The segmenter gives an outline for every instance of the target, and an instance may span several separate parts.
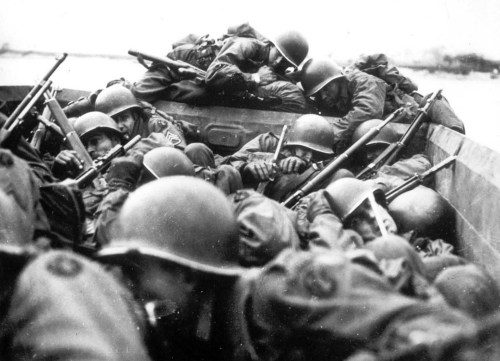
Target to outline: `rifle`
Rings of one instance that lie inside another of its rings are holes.
[[[406,180],[402,184],[395,188],[387,192],[385,195],[387,203],[391,202],[398,196],[404,193],[413,189],[424,182],[427,178],[431,176],[440,170],[446,167],[457,159],[456,154],[447,158],[423,173],[421,174],[416,174]]]
[[[358,179],[365,179],[369,178],[369,175],[384,165],[392,165],[404,147],[408,145],[415,135],[424,121],[425,117],[437,98],[441,96],[442,88],[432,94],[426,101],[426,103],[423,107],[419,108],[417,113],[408,128],[399,141],[390,145],[371,163],[360,172],[356,177]]]
[[[317,189],[320,185],[339,169],[341,165],[355,153],[360,148],[364,146],[379,133],[382,128],[403,112],[404,108],[401,107],[392,113],[384,122],[373,128],[348,148],[345,152],[341,154],[331,162],[314,177],[282,203],[286,207],[291,208],[297,204],[300,199]]]
[[[165,65],[170,68],[178,71],[182,74],[184,69],[189,69],[196,74],[196,79],[200,81],[204,81],[207,72],[195,66],[180,60],[174,60],[167,57],[161,57],[149,54],[144,53],[136,50],[128,50],[128,54],[136,57],[140,62],[144,59],[155,62],[158,62]]]
[[[137,135],[124,145],[119,144],[115,146],[105,155],[97,160],[93,166],[82,173],[76,178],[76,183],[80,189],[87,187],[89,183],[95,179],[98,175],[104,169],[110,164],[113,159],[126,153],[136,144],[141,140],[141,135]]]
[[[28,106],[30,110],[33,105],[29,106],[30,104],[34,104],[37,102],[31,102],[36,93],[38,99],[44,92],[40,94],[40,90],[45,86],[49,79],[55,71],[66,58],[68,53],[64,53],[56,59],[56,62],[38,84],[34,86],[12,113],[7,120],[4,126],[4,129],[10,128],[15,120],[22,117],[20,115]],[[47,86],[45,89],[49,88]]]
[[[64,113],[60,105],[56,99],[49,96],[50,95],[45,94],[46,100],[46,104],[59,125],[63,133],[70,148],[77,152],[78,156],[83,161],[84,171],[92,167],[93,167],[93,161],[91,157],[88,153],[85,147],[73,128],[69,123],[68,119]]]
[[[16,110],[19,109],[21,110],[17,112],[17,116],[13,119],[11,114],[11,117],[7,120],[2,129],[6,132],[2,135],[1,144],[4,145],[8,142],[13,141],[13,139],[18,139],[18,135],[20,135],[20,126],[23,122],[26,116],[36,104],[41,96],[46,92],[51,85],[53,81],[48,80],[41,86],[36,94],[31,96],[29,101],[26,103],[22,109],[18,107]]]
[[[274,181],[275,176],[274,171],[277,167],[277,163],[288,129],[288,125],[284,125],[278,142],[277,147],[274,154],[272,159],[271,162],[273,172],[272,176],[270,176],[268,181],[264,182],[260,182],[257,188],[257,192],[263,194],[266,187],[268,183]]]
[[[48,127],[53,131],[64,137],[64,135],[59,127],[54,123],[50,119],[51,113],[49,108],[46,105],[41,115],[39,114],[37,115],[37,119],[39,122],[30,142],[30,143],[35,149],[40,150],[41,146]],[[56,95],[58,90],[54,89],[51,93],[51,97]]]

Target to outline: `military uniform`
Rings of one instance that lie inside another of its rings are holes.
[[[382,80],[366,73],[356,70],[345,75],[347,81],[347,85],[341,88],[341,92],[334,106],[329,108],[323,107],[320,109],[324,115],[329,115],[341,118],[338,123],[339,129],[338,136],[340,141],[349,144],[354,131],[362,122],[373,119],[382,119],[384,115],[385,102],[387,91],[387,84]]]
[[[3,319],[0,331],[0,353],[5,360],[90,360],[95,361],[128,360],[133,361],[150,359],[143,340],[146,326],[136,312],[128,291],[119,284],[98,265],[72,253],[61,251],[53,251],[38,257],[25,267],[17,280],[7,313]]]
[[[307,108],[307,103],[299,87],[288,81],[282,80],[261,86],[252,79],[253,73],[257,73],[260,68],[267,64],[271,44],[267,41],[244,37],[232,37],[227,39],[217,56],[207,70],[206,81],[207,88],[219,93],[224,93],[220,100],[227,105],[301,113],[305,112]]]
[[[289,250],[283,252],[262,269],[250,269],[230,287],[224,287],[215,302],[209,336],[202,340],[194,330],[191,338],[187,335],[176,344],[183,346],[184,355],[194,352],[190,346],[201,342],[210,348],[203,356],[203,360],[343,360],[358,349],[367,348],[373,351],[400,350],[420,343],[430,345],[434,342],[475,330],[475,323],[468,317],[458,312],[403,296],[396,291],[384,277],[377,273],[377,265],[364,256],[354,256],[352,261],[343,255],[326,252],[300,252]]]
[[[257,187],[256,183],[245,177],[244,168],[248,163],[258,161],[271,161],[279,141],[279,138],[271,132],[259,135],[246,144],[237,152],[232,155],[225,158],[223,163],[229,164],[236,168],[241,173],[244,186]],[[265,195],[276,200],[284,200],[288,194],[296,190],[301,185],[309,179],[319,171],[323,165],[321,164],[314,165],[310,164],[308,168],[303,173],[278,174],[273,182],[269,182],[266,188]],[[289,154],[286,149],[282,149],[281,155],[286,157]]]

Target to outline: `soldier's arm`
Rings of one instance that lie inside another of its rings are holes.
[[[225,163],[231,165],[241,172],[245,165],[251,161],[264,160],[271,160],[271,159],[276,148],[279,140],[277,136],[270,132],[259,135],[244,145],[239,151],[228,157],[226,159]]]
[[[264,60],[266,54],[264,52],[265,47],[263,43],[255,39],[243,38],[235,38],[227,41],[227,42],[207,70],[206,81],[207,86],[219,91],[223,90],[230,92],[248,90],[252,90],[256,88],[257,84],[251,73],[244,72],[243,69],[250,64],[255,64]]]
[[[139,99],[152,103],[158,100],[164,99],[168,99],[168,88],[174,83],[180,81],[180,78],[170,70],[164,66],[160,65],[154,65],[147,71],[143,75],[137,82],[135,82],[131,89],[132,93]]]
[[[342,141],[349,143],[352,135],[354,131],[359,125],[365,121],[373,119],[381,119],[383,115],[384,106],[386,94],[386,84],[382,81],[374,77],[367,74],[361,74],[351,83],[349,92],[352,93],[351,103],[351,107],[348,113],[341,119],[340,124],[343,129],[339,135]]]

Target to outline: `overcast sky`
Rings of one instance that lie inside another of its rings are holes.
[[[236,1],[222,0],[211,1],[167,0],[116,1],[94,0],[77,1],[65,0],[2,0],[0,16],[0,44],[7,43],[14,49],[65,52],[120,54],[126,55],[128,49],[135,48],[163,55],[168,51],[172,42],[190,33],[221,35],[229,25],[247,21],[265,35],[271,36],[275,33],[285,29],[295,28],[303,32],[309,40],[311,47],[310,55],[328,54],[338,60],[354,58],[362,53],[385,52],[392,58],[402,61],[429,56],[428,50],[441,51],[453,54],[461,52],[475,52],[500,61],[500,0],[403,0],[287,1],[259,0]]]

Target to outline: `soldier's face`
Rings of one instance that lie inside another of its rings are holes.
[[[113,117],[113,118],[117,124],[119,129],[125,137],[125,138],[129,138],[132,134],[135,122],[135,118],[133,112],[129,109],[128,109],[114,116]]]
[[[350,224],[350,228],[356,231],[363,239],[365,243],[369,242],[378,237],[382,236],[380,226],[384,226],[388,233],[397,233],[397,227],[394,221],[385,208],[378,204],[375,204],[376,210],[374,210],[370,202],[367,200],[361,204],[351,216]],[[378,212],[382,221],[383,225],[379,225],[375,215],[375,211]]]
[[[196,291],[196,283],[189,271],[173,266],[167,266],[158,262],[153,261],[143,265],[138,281],[138,288],[136,294],[142,302],[146,303],[150,302],[161,305],[162,312],[157,321],[161,322],[166,332],[170,332],[179,334],[191,329],[195,325],[195,321],[198,316],[200,300],[204,297]]]
[[[313,155],[313,151],[309,149],[304,147],[296,146],[297,147],[293,147],[292,154],[299,158],[300,158],[308,163],[312,161]]]
[[[269,53],[268,64],[276,73],[281,74],[285,74],[288,68],[293,67],[293,64],[289,63],[283,55],[279,52],[277,48],[273,46],[271,48]]]
[[[87,151],[93,160],[103,156],[116,145],[119,144],[119,140],[115,137],[110,137],[102,131],[101,133],[97,133],[91,136],[86,140],[85,145]]]
[[[326,85],[318,92],[318,96],[321,104],[327,107],[331,108],[335,107],[340,95],[341,85],[340,81],[332,81]]]

